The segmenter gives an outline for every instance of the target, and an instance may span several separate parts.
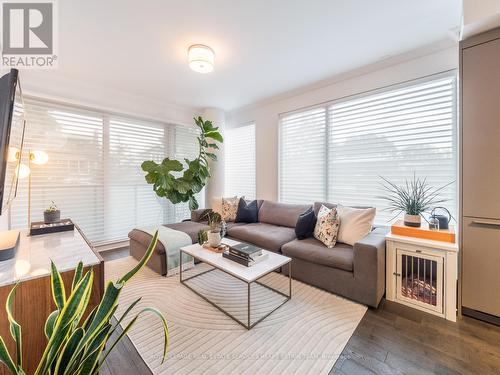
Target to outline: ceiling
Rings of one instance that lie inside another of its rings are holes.
[[[158,101],[197,108],[216,107],[231,110],[291,90],[445,39],[451,39],[459,26],[461,14],[461,0],[301,0],[290,1],[280,0],[150,0],[146,1],[114,0],[58,0],[59,24],[59,65],[57,70],[35,72],[44,77],[91,84],[138,95]],[[196,43],[208,44],[216,53],[215,72],[204,75],[190,71],[187,62],[187,47]]]

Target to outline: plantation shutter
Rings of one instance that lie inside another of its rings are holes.
[[[225,130],[225,196],[244,196],[248,199],[255,199],[256,195],[255,164],[256,164],[255,143],[255,123],[249,124]]]
[[[280,158],[279,197],[281,202],[292,203],[310,203],[316,201],[324,201],[326,197],[326,177],[325,173],[326,163],[325,153],[326,149],[326,108],[316,108],[282,116],[280,123]]]
[[[398,184],[404,183],[405,179],[413,177],[414,172],[418,178],[426,178],[429,186],[438,187],[456,180],[456,86],[454,76],[405,86],[405,87],[334,104],[328,107],[329,124],[328,145],[328,201],[341,203],[345,205],[364,205],[377,207],[377,222],[385,223],[395,215],[383,210],[388,204],[377,196],[385,195],[380,186],[382,176]],[[442,192],[441,197],[449,200],[444,205],[450,208],[456,218],[456,185],[452,184]]]

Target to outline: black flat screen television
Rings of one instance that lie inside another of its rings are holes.
[[[12,68],[11,71],[0,78],[0,215],[6,211],[7,207],[11,204],[17,193],[18,181],[19,172],[21,168],[25,123],[25,112],[21,89],[19,82],[18,71]]]

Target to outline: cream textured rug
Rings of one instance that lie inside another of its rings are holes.
[[[153,306],[163,312],[168,322],[170,331],[168,359],[161,365],[162,340],[161,325],[157,317],[151,314],[142,315],[128,335],[154,374],[328,374],[366,311],[366,307],[297,281],[292,280],[292,299],[286,303],[249,331],[234,321],[180,283],[178,276],[167,278],[160,276],[146,267],[127,284],[120,297],[120,305],[116,315],[120,316],[127,306],[139,297],[143,297],[136,309],[147,306]],[[247,285],[220,271],[212,271],[189,281],[191,286],[204,293],[237,316],[246,317]],[[251,291],[252,321],[256,320],[282,301],[283,297],[257,284],[253,284]],[[106,280],[116,280],[137,263],[133,258],[129,257],[104,263],[106,267]],[[259,281],[287,293],[288,277],[272,272]],[[208,269],[206,265],[198,264],[188,275]]]

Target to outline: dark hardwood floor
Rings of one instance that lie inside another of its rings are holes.
[[[369,309],[346,346],[330,374],[348,375],[353,374],[471,374],[477,375],[500,374],[500,328],[474,319],[465,317],[456,323],[450,322],[402,305],[383,300],[378,309]],[[107,375],[151,374],[150,369],[146,366],[127,336],[109,357],[101,373]],[[103,258],[107,261],[128,255],[128,248],[102,253]]]

